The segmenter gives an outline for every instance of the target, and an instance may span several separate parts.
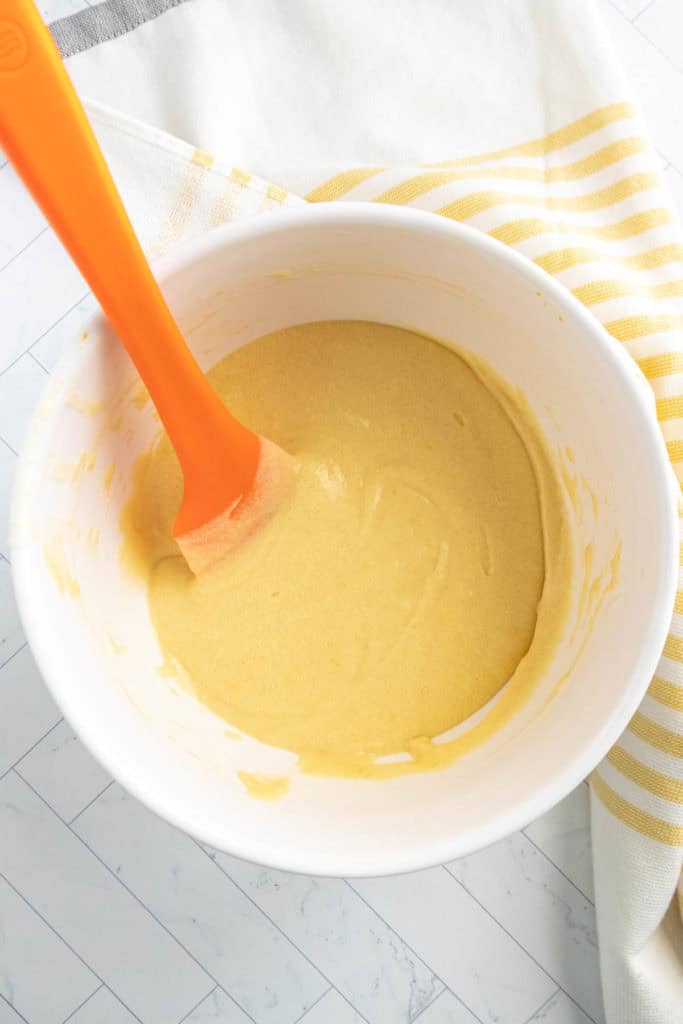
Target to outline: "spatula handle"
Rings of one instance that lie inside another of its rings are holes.
[[[0,0],[0,143],[80,269],[130,355],[149,390],[187,474],[205,475],[209,468],[201,465],[202,453],[214,423],[225,431],[226,411],[200,371],[169,310],[138,241],[93,132],[56,47],[32,0]],[[233,420],[236,444],[257,443],[248,430]]]

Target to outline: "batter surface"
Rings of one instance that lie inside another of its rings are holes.
[[[525,659],[534,638],[542,596],[546,618],[557,618],[559,597],[549,582],[548,562],[562,555],[564,528],[562,505],[554,474],[528,415],[450,348],[415,333],[372,323],[333,322],[295,327],[259,339],[229,355],[209,373],[210,380],[238,419],[295,455],[297,468],[291,495],[272,521],[229,559],[194,578],[170,537],[183,486],[178,464],[166,436],[136,466],[132,497],[123,514],[125,562],[148,578],[150,610],[167,663],[176,666],[199,700],[235,727],[264,742],[297,753],[303,768],[334,773],[372,775],[376,756],[411,750],[422,768],[434,767],[451,757],[453,744],[433,745],[430,741],[482,708],[513,677],[495,712],[500,721],[535,683],[543,653]]]

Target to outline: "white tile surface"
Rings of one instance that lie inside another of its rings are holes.
[[[0,274],[0,307],[3,311],[3,344],[0,350],[0,373],[4,370],[51,328],[67,309],[74,305],[87,291],[84,281],[52,232],[45,232],[20,253]]]
[[[182,1024],[251,1024],[252,1018],[247,1016],[244,1012],[223,990],[215,988],[186,1019]]]
[[[61,720],[61,714],[47,690],[28,647],[24,647],[0,669],[0,776],[4,773]]]
[[[11,576],[11,568],[8,562],[0,558],[0,669],[19,649],[24,644],[25,639],[20,622],[13,591]]]
[[[6,163],[0,169],[0,221],[2,228],[0,235],[0,268],[2,268],[45,229],[46,222],[40,211],[23,186],[12,166]]]
[[[68,1024],[135,1024],[136,1019],[106,987],[102,986],[69,1018]]]
[[[8,445],[17,453],[20,449],[35,406],[49,378],[47,372],[30,354],[25,354],[0,376],[0,434]]]
[[[90,852],[85,846],[17,775],[11,772],[0,781],[0,871],[67,943],[145,1024],[169,1024],[180,1020],[214,985],[204,970],[190,957],[150,914]]]
[[[630,20],[634,21],[640,13],[644,11],[654,0],[612,0],[613,5]]]
[[[314,879],[266,869],[217,853],[216,861],[295,943],[308,956],[315,961],[321,972],[343,995],[347,996],[370,1024],[381,1024],[388,1020],[399,1022],[412,1021],[443,987],[442,983],[405,943],[342,879]]]
[[[336,990],[331,989],[323,997],[303,1018],[301,1024],[363,1024],[363,1019],[343,997]],[[423,1022],[426,1018],[423,1013],[419,1019]]]
[[[477,1024],[477,1020],[450,991],[444,991],[424,1012],[419,1018],[420,1024]]]
[[[99,982],[84,964],[45,923],[0,875],[0,993],[21,1015],[33,1024],[51,1024],[62,1021],[98,988]],[[2,1009],[0,1003],[0,1021],[2,1021]]]
[[[589,1018],[562,992],[558,993],[534,1015],[529,1024],[590,1024]]]
[[[570,996],[597,1022],[601,1017],[602,1008],[594,908],[570,881],[521,834],[517,834],[479,853],[449,864],[448,869],[470,893]]]
[[[16,463],[16,456],[9,446],[0,438],[0,554],[9,559],[9,518],[11,491]]]
[[[437,973],[450,989],[456,992],[468,1009],[486,1024],[505,1019],[506,1024],[525,1024],[529,1017],[555,990],[556,985],[532,959],[464,889],[444,868],[435,868],[410,875],[353,881],[353,886]]]
[[[203,963],[212,978],[231,993],[237,1002],[259,1024],[292,1024],[329,987],[319,973],[225,875],[199,845],[146,810],[116,784],[99,797],[76,821],[75,830],[199,962]]]
[[[5,999],[0,993],[0,1024],[26,1024],[26,1019],[20,1016]]]
[[[661,154],[677,167],[683,168],[683,76],[644,34],[633,24],[626,19],[609,0],[597,0],[597,4],[603,16],[607,33],[620,59],[629,84],[639,99],[644,110],[648,128],[655,145]]]
[[[594,901],[593,876],[590,842],[590,797],[588,785],[580,786],[548,813],[525,829],[525,833],[589,900]]]
[[[70,822],[105,789],[112,779],[75,736],[67,722],[62,721],[43,738],[16,766],[16,770],[53,809],[65,821]]]
[[[63,314],[31,347],[31,353],[47,371],[52,372],[66,346],[77,338],[87,318],[98,308],[98,304],[89,292],[81,295],[72,307],[66,310]]]
[[[679,0],[654,0],[637,19],[637,26],[647,37],[671,62],[679,71],[683,71],[683,6]]]

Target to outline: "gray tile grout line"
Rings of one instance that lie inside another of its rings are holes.
[[[9,443],[4,437],[0,436],[0,440],[4,445],[7,448],[14,454],[14,456],[18,458],[18,451],[11,445]]]
[[[23,759],[29,755],[32,751],[64,721],[64,717],[60,717],[59,721],[57,722],[32,744],[33,745],[23,752],[19,758],[0,775],[0,782],[4,779],[6,775],[13,771],[17,771],[23,781],[27,782],[18,771],[18,767]]]
[[[475,1020],[479,1022],[479,1024],[483,1024],[478,1016],[463,1002],[462,998],[449,987],[445,986],[443,990],[421,1009],[415,1018],[409,1024],[414,1024],[441,999],[447,994],[451,995],[466,1011]]]
[[[436,995],[426,1006],[422,1008],[415,1018],[409,1024],[414,1024],[431,1008],[447,993],[454,995],[449,988],[446,988]],[[467,1013],[471,1012],[466,1006]],[[464,1007],[466,1005],[459,1000]]]
[[[71,825],[75,823],[80,816],[107,791],[116,780],[112,779],[85,807],[81,809],[71,822],[67,822],[24,777],[18,767],[23,759],[48,735],[62,723],[65,719],[61,718],[59,722],[55,723],[48,731],[35,742],[29,750],[25,751],[17,761],[0,776],[0,782],[8,774],[13,771],[21,780],[45,805],[72,833],[86,848],[95,858],[122,886],[156,922],[197,964],[210,979],[214,981],[214,988],[209,992],[205,994],[200,1002],[207,998],[217,987],[224,991],[217,979],[213,977],[207,969],[176,937],[157,917],[136,895],[125,883],[92,849],[78,833],[71,828]],[[364,1020],[367,1020],[357,1009],[333,984],[323,973],[317,966],[292,940],[256,903],[231,877],[192,836],[188,836],[202,852],[215,866],[249,901],[258,911],[262,915],[267,918],[276,929],[318,973],[327,982],[330,987],[325,991],[328,992],[334,988],[350,1007]],[[251,1015],[237,1001],[230,993],[226,991],[226,995],[252,1020]],[[5,664],[8,664],[19,652],[18,650]],[[27,905],[31,906],[30,902],[26,900]],[[308,1007],[305,1012],[307,1013],[311,1007]],[[444,984],[440,977],[439,981]],[[23,647],[28,646],[25,643]],[[397,937],[403,941],[400,936]],[[57,934],[56,930],[52,929]],[[85,964],[91,969],[89,965]]]
[[[113,990],[107,983],[103,983],[103,986],[110,994],[125,1010],[129,1012],[134,1019],[139,1024],[145,1024],[137,1014],[128,1007],[119,994],[113,991]]]
[[[256,1024],[255,1020],[249,1012],[245,1010],[233,995],[223,986],[219,983],[217,983],[214,989],[211,990],[198,1005],[210,997],[215,991],[219,991],[225,995],[238,1009],[242,1013],[251,1021]],[[193,1012],[198,1007],[195,1007],[189,1012]],[[183,1024],[182,1020],[179,1024]]]
[[[143,1024],[139,1017],[130,1008],[110,987],[86,961],[50,923],[44,916],[13,884],[1,870],[0,876],[25,905],[31,909],[45,925],[86,968],[100,984],[91,994],[91,998],[100,987],[104,987],[114,996],[139,1024]],[[33,789],[27,782],[26,784],[29,788]],[[35,794],[42,800],[40,794]],[[57,817],[56,812],[52,811]],[[66,825],[60,817],[62,822]]]
[[[683,173],[673,162],[669,161],[667,167],[664,168],[665,171],[671,170],[678,176],[683,178]]]
[[[598,1024],[583,1007],[579,1003],[539,962],[507,928],[496,918],[492,914],[449,869],[446,865],[442,865],[447,872],[462,888],[487,915],[491,920],[495,921],[502,930],[536,965],[567,997],[573,1003],[578,1007],[593,1024]]]
[[[588,902],[591,907],[595,908],[594,900],[589,897],[554,861],[527,833],[523,828],[522,833],[529,842],[546,861],[551,864],[566,881]]]
[[[215,987],[220,987],[220,983],[200,961],[180,941],[156,915],[133,891],[118,874],[109,867],[106,863],[70,825],[28,781],[16,771],[14,773],[36,796],[45,806],[71,833],[78,841],[122,887],[134,900],[159,926],[171,939],[200,969],[213,983],[213,987],[204,994],[205,999]],[[248,1012],[244,1011],[249,1018],[254,1020]]]
[[[83,965],[93,976],[99,984],[90,994],[92,997],[98,988],[105,984],[103,980],[93,969],[76,951],[66,940],[47,920],[43,915],[40,910],[33,905],[16,887],[4,873],[0,870],[0,877],[20,899],[45,925],[58,939]]]
[[[110,788],[116,780],[112,779],[72,820],[70,824],[63,818],[55,810],[34,788],[23,776],[17,766],[20,765],[21,761],[51,732],[65,719],[59,719],[61,720],[57,723],[40,738],[36,742],[30,749],[23,754],[21,758],[0,777],[0,780],[13,769],[17,775],[35,794],[55,816],[59,818],[64,824],[102,865],[123,887],[150,915],[159,925],[200,967],[215,983],[214,988],[204,995],[197,1005],[198,1006],[206,999],[217,989],[224,991],[227,996],[244,1012],[243,1008],[234,998],[230,993],[224,990],[220,984],[210,973],[177,938],[157,917],[137,896],[125,883],[92,849],[79,834],[71,829],[71,824],[75,823],[78,818]],[[193,837],[188,836],[202,852],[221,872],[249,901],[263,916],[267,918],[270,922],[287,940],[312,967],[327,981],[329,988],[312,1004],[308,1007],[304,1013],[304,1018],[306,1013],[330,991],[335,990],[348,1005],[365,1020],[366,1019],[342,992],[341,993],[325,974],[320,969],[293,941],[275,922],[251,897],[225,870]],[[363,896],[356,891],[348,880],[343,880],[366,906],[376,915],[393,934],[397,936],[404,946],[411,951],[416,958],[426,967],[431,971],[433,975],[444,987],[438,995],[427,1004],[413,1020],[417,1020],[437,999],[447,991],[463,1005],[465,1009],[473,1015],[476,1020],[481,1020],[477,1016],[462,1000],[459,996],[448,987],[433,969],[405,940],[399,933],[395,931],[377,911],[365,900]],[[496,922],[515,942],[537,965],[541,971],[552,980],[554,984],[558,985],[557,991],[565,991],[557,982],[531,955],[497,920]],[[448,872],[450,877],[464,888],[475,902],[479,903],[457,878]],[[479,904],[488,917],[493,917],[486,908]],[[568,998],[578,1006],[580,1005],[569,994],[565,992]],[[197,1006],[188,1012],[192,1013]],[[31,904],[25,901],[30,907]]]
[[[51,371],[46,368],[40,361],[30,347],[26,352],[25,355],[29,356],[36,365],[38,367],[45,373],[48,378],[51,376]]]
[[[15,1012],[20,1019],[25,1024],[30,1024],[27,1020],[13,1004],[0,992],[0,999],[9,1006],[11,1010]]]
[[[4,445],[9,451],[16,455],[16,451],[15,453],[14,450],[2,436],[0,436],[0,444]]]
[[[340,996],[358,1015],[366,1024],[371,1024],[366,1018],[337,987],[312,959],[305,953],[298,946],[274,920],[269,914],[260,907],[247,891],[242,888],[222,866],[194,837],[190,836],[191,840],[202,852],[231,883],[271,924],[316,971]]]
[[[177,1024],[184,1024],[188,1019],[198,1008],[205,1000],[210,998],[219,988],[218,982],[212,990],[200,999],[183,1017]]]
[[[632,19],[628,19],[634,26],[638,19],[648,10],[652,7],[656,0],[650,0]]]
[[[115,992],[113,988],[104,981],[103,981],[99,987],[95,989],[81,1005],[81,1006],[76,1008],[75,1013],[87,1004],[91,1000],[89,999],[94,999],[95,995],[103,989],[105,992],[109,992],[113,999],[120,1003],[124,1010],[135,1020],[140,1024],[144,1024],[144,1022],[127,1006],[119,994]],[[86,964],[86,968],[94,974],[95,973],[90,966]],[[67,1020],[62,1022],[62,1024],[68,1024],[68,1021],[72,1019],[68,1016]],[[58,932],[54,934],[58,935],[62,942],[65,941],[61,937]],[[28,900],[24,900],[30,907],[31,905]],[[182,1021],[176,1021],[176,1024],[182,1024]],[[194,1012],[190,1010],[190,1014]],[[33,906],[32,909],[36,909]],[[67,945],[67,943],[64,944]],[[94,976],[97,977],[97,975]]]
[[[29,641],[25,640],[18,649],[4,661],[0,663],[0,671],[4,668],[28,646],[28,642]],[[8,565],[10,564],[8,561]]]
[[[0,379],[13,368],[23,358],[29,353],[30,347],[21,352],[6,366],[0,371]]]
[[[320,995],[310,1006],[306,1008],[303,1012],[292,1024],[305,1024],[305,1019],[309,1012],[323,1000],[333,990],[333,986],[331,984],[327,990]]]
[[[614,0],[610,0],[611,5],[624,20],[626,23],[636,30],[646,43],[653,47],[653,48],[662,59],[666,61],[677,74],[683,77],[683,73],[659,47],[647,35],[637,24],[638,20],[656,0],[651,0],[650,4],[636,15],[634,19],[629,19],[617,5]],[[671,166],[678,170],[677,165],[672,161],[668,161]]]
[[[101,984],[91,993],[77,1006],[69,1013],[67,1017],[63,1019],[62,1024],[67,1024],[82,1008],[102,990],[104,986]]]
[[[412,945],[392,927],[388,923],[385,919],[365,898],[362,894],[358,892],[349,879],[344,879],[345,883],[357,896],[385,925],[410,951],[418,960],[426,966],[444,987],[444,991],[449,991],[468,1012],[481,1024],[484,1024],[479,1017],[464,1001],[458,994],[454,992],[434,970],[417,952]],[[439,997],[435,997],[419,1012],[421,1013]]]
[[[523,1024],[531,1024],[540,1012],[541,1012],[553,1001],[562,990],[559,986],[554,993],[538,1007],[536,1009],[532,1014]]]
[[[32,361],[45,375],[46,379],[43,385],[44,387],[51,375],[49,370],[39,361],[30,349],[27,349],[7,366],[4,370],[0,371],[0,381],[3,376],[20,363],[22,359],[29,357]],[[18,457],[20,452],[12,446],[1,434],[0,438],[9,449]],[[35,401],[31,407],[31,416],[35,410],[36,404]]]
[[[91,293],[89,289],[48,327],[36,338],[30,344],[23,354],[31,352],[34,347],[75,309],[81,302],[85,301]],[[39,359],[34,354],[34,356],[46,372],[50,373],[51,371],[41,363]]]
[[[51,324],[5,367],[0,372],[0,378],[11,370],[25,356],[30,355],[32,358],[48,376],[51,376],[52,371],[42,363],[33,351],[33,348],[74,310],[82,302],[92,293],[88,290],[68,309],[63,313]],[[1,273],[3,268],[0,268]]]
[[[10,767],[0,778],[0,781],[9,771],[14,770],[21,778],[25,782],[33,788],[31,784],[23,775],[21,771],[21,765],[24,759],[48,736],[60,725],[67,721],[63,716],[56,724],[52,727]],[[70,827],[78,818],[84,812],[114,783],[115,779],[111,778],[106,785],[82,808],[76,814],[70,821],[63,820]]]
[[[32,350],[32,347],[27,350],[27,354],[30,354],[34,360],[48,375],[52,376],[52,371],[47,368],[40,360]],[[37,344],[37,340],[36,342],[33,344]]]
[[[114,783],[115,779],[110,778],[109,782],[82,808],[78,812],[67,824],[71,828],[80,816],[92,806]]]
[[[629,22],[632,26],[639,34],[660,56],[677,74],[683,78],[683,71],[678,67],[674,63],[671,59],[643,30],[638,24],[638,20],[645,11],[642,11],[633,22]]]
[[[26,243],[5,263],[0,268],[0,273],[4,272],[7,268],[29,249],[34,243],[48,231],[51,230],[49,225],[47,223],[31,240]]]
[[[63,823],[107,870],[151,916],[205,972],[215,983],[215,988],[221,988],[220,984],[180,941],[166,927],[146,905],[129,888],[118,875],[111,871],[107,864],[99,857],[78,833],[71,829],[71,825],[110,788],[116,780],[112,779],[69,823],[62,817],[55,810],[34,788],[23,776],[18,767],[23,759],[48,735],[64,721],[63,717],[42,736],[0,777],[0,781],[10,772],[14,770],[17,775],[35,794]],[[276,923],[228,873],[207,851],[194,837],[188,836],[202,852],[249,901],[287,940],[312,967],[327,981],[330,988],[335,990],[357,1014],[365,1019],[356,1008],[319,968]],[[443,980],[433,969],[399,933],[389,925],[382,915],[377,912],[353,886],[347,879],[342,879],[345,883],[354,893],[383,923],[393,934],[397,936],[406,948],[410,950],[419,961],[432,972],[433,976],[444,986],[443,990],[429,1003],[421,1010],[415,1020],[442,995],[444,991],[449,991],[477,1020],[481,1020],[460,997],[447,986]],[[442,865],[450,877],[465,890],[468,894],[481,908],[530,958],[551,981],[558,986],[557,991],[561,991],[584,1012],[586,1012],[574,998],[559,985],[557,981],[525,948],[469,891],[460,880],[449,871],[446,865]],[[566,878],[553,861],[544,854],[528,836],[524,833],[529,842]],[[579,888],[567,878],[567,880],[583,898],[593,905]],[[225,993],[242,1009],[243,1009],[229,992]],[[20,651],[17,651],[5,664],[9,663]],[[208,992],[200,1002],[207,998],[212,992]],[[591,1021],[594,1020],[586,1013]],[[311,1006],[305,1012],[307,1013]]]
[[[0,378],[7,373],[19,363],[24,357],[32,357],[39,367],[49,376],[50,372],[37,358],[31,350],[32,345],[37,343],[38,339],[34,342],[19,355],[7,366],[0,372]],[[48,331],[52,329],[48,327]]]

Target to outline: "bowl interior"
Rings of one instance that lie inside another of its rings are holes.
[[[121,573],[119,514],[130,490],[130,466],[159,429],[154,409],[141,395],[135,370],[105,323],[96,317],[65,360],[38,412],[21,465],[14,511],[14,566],[21,611],[37,658],[54,694],[83,740],[111,772],[153,809],[212,845],[274,866],[329,874],[374,874],[409,869],[443,861],[484,845],[542,813],[591,770],[632,714],[653,671],[668,623],[675,584],[675,505],[668,467],[644,383],[623,353],[553,281],[495,243],[428,215],[350,208],[281,215],[249,226],[219,230],[168,260],[159,268],[167,297],[194,352],[206,369],[238,345],[279,327],[323,319],[366,319],[412,328],[449,340],[487,360],[502,377],[523,392],[563,469],[578,558],[573,625],[536,697],[493,739],[445,771],[374,783],[295,776],[286,798],[268,804],[247,796],[236,771],[290,772],[294,758],[246,738],[236,741],[226,735],[225,725],[159,672],[161,658],[141,585]],[[584,599],[596,579],[600,601]],[[617,580],[609,572],[620,549]]]

